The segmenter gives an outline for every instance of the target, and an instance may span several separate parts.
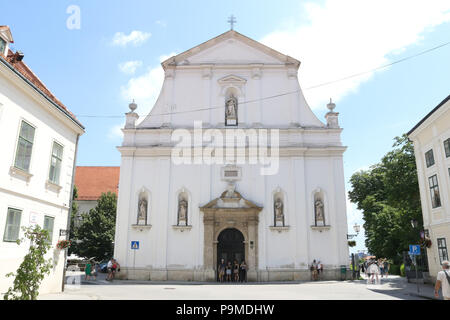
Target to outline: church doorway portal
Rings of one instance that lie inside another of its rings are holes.
[[[224,230],[220,233],[218,237],[217,251],[218,265],[223,258],[226,264],[229,260],[233,264],[234,260],[237,260],[240,264],[245,258],[245,252],[244,237],[242,233],[238,230],[234,228],[229,228]]]

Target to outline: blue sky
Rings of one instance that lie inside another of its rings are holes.
[[[306,88],[380,66],[450,41],[450,1],[375,1],[361,0],[293,1],[96,1],[21,1],[20,11],[16,2],[4,1],[0,2],[1,24],[10,25],[15,42],[14,49],[25,52],[24,60],[56,96],[75,114],[86,127],[86,133],[80,140],[77,165],[120,165],[120,155],[115,147],[121,144],[120,127],[131,96],[135,97],[139,106],[138,111],[148,112],[160,88],[161,76],[160,59],[186,50],[228,30],[227,18],[231,13],[237,17],[236,30],[300,60],[299,80],[308,101],[321,120],[326,112],[325,103],[332,96],[340,113],[340,123],[344,130],[342,138],[348,149],[344,157],[346,183],[354,172],[376,163],[391,147],[395,136],[405,133],[450,93],[450,45],[379,71],[314,89]],[[69,30],[65,22],[71,15],[65,12],[70,5],[78,5],[81,16],[80,29]],[[349,225],[362,224],[361,216],[352,205],[348,207]],[[364,248],[362,232],[358,237],[356,250]],[[90,118],[83,115],[117,116],[113,118],[98,117]],[[133,30],[136,37],[130,37]]]

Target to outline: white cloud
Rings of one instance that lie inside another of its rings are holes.
[[[121,95],[125,101],[130,101],[134,98],[138,106],[137,112],[142,117],[148,114],[155,103],[161,89],[164,78],[164,72],[160,64],[156,66],[148,68],[147,72],[142,75],[130,79],[126,85],[121,88]],[[158,60],[161,62],[177,54],[173,52],[167,55],[161,55]]]
[[[141,45],[146,42],[151,35],[151,33],[147,32],[140,31],[134,30],[128,35],[127,35],[122,32],[117,32],[113,37],[112,41],[112,45],[125,47],[126,46],[131,43],[135,46],[137,46]]]
[[[261,41],[265,44],[281,52],[296,58],[302,62],[299,72],[299,79],[308,102],[314,108],[325,106],[330,97],[337,101],[346,95],[357,90],[359,85],[372,77],[373,73],[322,87],[308,90],[304,89],[312,86],[378,67],[389,62],[388,55],[400,54],[407,46],[419,42],[423,37],[424,32],[428,31],[433,27],[450,20],[450,1],[446,0],[425,1],[417,0],[399,0],[395,1],[385,0],[374,1],[370,0],[327,0],[321,5],[310,2],[305,4],[303,10],[307,17],[307,23],[295,26],[290,26],[266,35]]]
[[[137,61],[129,61],[122,63],[121,62],[118,66],[120,71],[126,74],[132,75],[136,72],[137,68],[141,67],[142,65],[142,61],[141,61],[135,60]]]

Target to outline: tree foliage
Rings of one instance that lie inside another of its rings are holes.
[[[36,300],[39,293],[39,287],[46,274],[49,274],[52,267],[52,259],[45,259],[45,255],[51,247],[50,239],[48,231],[41,229],[39,225],[32,227],[22,227],[25,238],[17,240],[18,245],[27,239],[30,241],[30,245],[28,253],[25,256],[23,261],[15,273],[10,273],[5,276],[10,277],[15,277],[13,284],[4,295],[4,300]]]
[[[70,255],[77,252],[77,242],[75,241],[77,238],[77,227],[76,222],[78,218],[78,211],[79,213],[78,205],[75,200],[78,198],[78,193],[77,188],[75,185],[73,190],[72,205],[72,209],[70,213],[71,214],[69,230],[69,238],[71,241],[71,245],[68,249],[68,255]]]
[[[82,223],[75,231],[74,238],[72,243],[78,242],[74,247],[74,253],[81,257],[101,261],[110,258],[113,254],[113,245],[115,230],[116,213],[117,203],[117,196],[113,193],[109,192],[107,193],[103,193],[99,199],[96,208],[92,209],[87,213],[82,213]]]
[[[357,204],[358,209],[363,211],[364,226],[366,238],[366,246],[371,254],[392,259],[397,264],[402,260],[402,252],[408,250],[408,245],[420,242],[418,229],[413,229],[410,222],[413,219],[417,220],[419,227],[423,225],[421,210],[420,197],[413,144],[408,140],[406,135],[394,139],[393,150],[387,153],[378,164],[373,165],[369,170],[365,170],[354,173],[350,180],[352,189],[349,193],[350,201]]]

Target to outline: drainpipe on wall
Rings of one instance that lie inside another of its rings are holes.
[[[72,179],[70,195],[69,206],[68,216],[67,219],[66,240],[69,240],[70,230],[71,217],[72,209],[73,198],[74,184],[75,177],[76,163],[78,147],[78,145],[80,134],[77,134],[77,138],[76,141],[74,159],[73,164]],[[63,270],[62,287],[62,292],[64,292],[67,260],[67,255],[68,249],[64,250],[64,266]]]

